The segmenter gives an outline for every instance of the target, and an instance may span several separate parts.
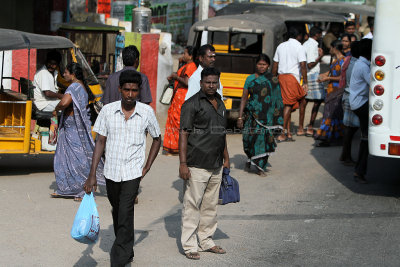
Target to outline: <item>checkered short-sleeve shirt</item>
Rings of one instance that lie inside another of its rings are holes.
[[[132,115],[126,121],[121,106],[121,101],[117,101],[104,106],[99,114],[93,129],[93,131],[103,136],[107,137],[106,146],[104,173],[105,177],[116,182],[120,182],[140,178],[142,174],[142,170],[145,163],[146,137],[146,131],[154,138],[159,137],[161,133],[158,123],[153,110],[150,106],[136,101],[136,106]]]

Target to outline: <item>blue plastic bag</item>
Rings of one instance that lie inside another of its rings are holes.
[[[238,181],[229,175],[230,171],[228,168],[223,168],[222,180],[221,183],[219,195],[219,204],[224,205],[230,203],[235,203],[240,201],[240,197],[239,186]]]
[[[94,198],[93,193],[89,194],[85,194],[75,217],[71,231],[71,237],[79,242],[87,244],[96,242],[97,240],[100,229],[99,216]]]

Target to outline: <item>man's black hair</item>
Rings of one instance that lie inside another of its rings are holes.
[[[304,35],[303,34],[297,27],[291,27],[289,30],[288,34],[289,38],[298,39],[296,38],[300,35]]]
[[[352,21],[347,21],[345,24],[345,28],[347,28],[351,26],[355,26],[355,23]]]
[[[360,54],[360,41],[355,41],[351,43],[351,53],[352,57],[359,58]]]
[[[140,57],[140,53],[137,47],[133,45],[132,45],[134,50],[136,54],[136,59],[139,59]]]
[[[209,50],[213,52],[215,52],[215,48],[210,44],[206,44],[200,47],[198,52],[198,56],[202,56],[206,55],[208,49]]]
[[[367,19],[367,23],[370,28],[374,27],[374,17],[370,16],[368,16]]]
[[[315,26],[311,28],[309,33],[311,38],[312,37],[313,37],[317,35],[318,34],[322,34],[322,29],[318,27]]]
[[[260,54],[257,58],[256,61],[256,65],[259,61],[263,60],[264,61],[269,65],[271,65],[270,60],[271,59],[267,56],[269,55],[267,55],[263,53],[264,54]]]
[[[137,86],[140,86],[142,82],[141,76],[140,73],[137,72],[133,70],[126,70],[122,72],[121,73],[119,79],[119,84],[121,88],[122,88],[125,83],[134,83],[139,85]]]
[[[139,52],[135,45],[131,45],[126,47],[125,47],[122,52],[122,54],[123,64],[126,66],[134,66],[135,63],[137,58],[139,58]]]
[[[367,59],[367,60],[371,60],[372,44],[372,40],[370,39],[362,39],[360,42],[360,56],[361,56]]]
[[[53,60],[57,62],[57,64],[61,64],[60,63],[62,59],[62,57],[60,53],[56,50],[51,50],[47,52],[46,62],[50,62],[48,61]]]
[[[201,75],[201,79],[202,81],[204,77],[211,76],[211,75],[218,76],[219,79],[220,75],[220,71],[218,69],[211,67],[213,68],[206,68],[202,70]]]

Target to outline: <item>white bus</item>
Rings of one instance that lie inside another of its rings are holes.
[[[399,31],[400,27],[400,0],[377,0],[376,7],[371,64],[371,74],[372,78],[370,86],[369,105],[369,151],[371,155],[385,157],[400,158],[400,35]]]

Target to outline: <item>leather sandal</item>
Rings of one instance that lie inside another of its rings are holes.
[[[227,252],[219,246],[215,246],[209,249],[205,250],[205,252],[209,252],[217,254],[224,254]]]
[[[190,252],[185,254],[186,256],[186,258],[193,260],[199,260],[200,258],[200,254],[197,252]]]

